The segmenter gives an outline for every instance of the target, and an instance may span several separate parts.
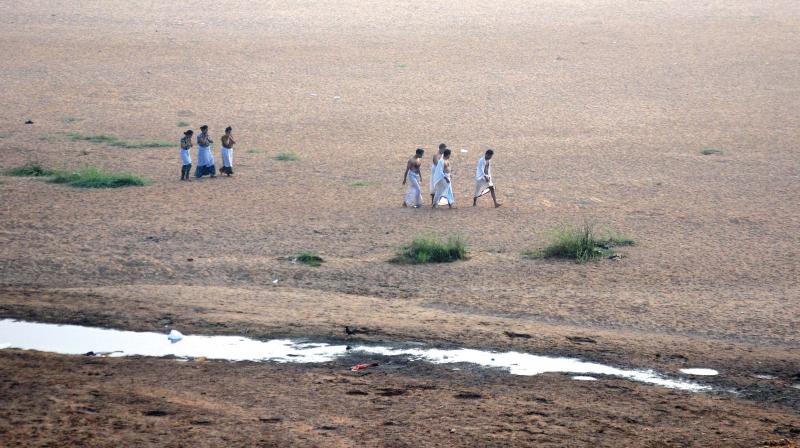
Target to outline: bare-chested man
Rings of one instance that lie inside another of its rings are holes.
[[[431,205],[434,206],[435,187],[434,180],[434,175],[436,171],[437,165],[447,147],[445,143],[441,143],[438,148],[438,152],[433,155],[432,161],[430,183],[430,187]]]
[[[421,182],[421,174],[420,169],[424,153],[424,149],[418,148],[414,156],[407,161],[407,165],[403,181],[404,186],[408,180],[409,188],[405,196],[403,207],[411,206],[415,208],[420,208],[422,205]]]

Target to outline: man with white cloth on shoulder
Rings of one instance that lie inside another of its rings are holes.
[[[434,207],[441,205],[447,204],[450,209],[454,204],[454,196],[452,187],[451,168],[450,162],[451,150],[445,149],[440,160],[437,164],[434,173],[434,183],[435,187],[434,194]]]
[[[434,153],[432,160],[430,181],[430,185],[431,207],[435,206],[434,200],[435,192],[435,186],[434,177],[437,167],[438,163],[441,159],[443,152],[447,148],[445,143],[441,143],[438,148],[438,152]]]
[[[473,207],[477,206],[477,199],[490,192],[495,208],[499,207],[503,204],[498,203],[496,197],[495,189],[492,176],[492,166],[491,162],[494,152],[492,149],[488,149],[483,157],[478,161],[476,169],[476,184],[473,199]]]
[[[405,196],[403,207],[411,206],[414,208],[418,208],[422,207],[421,178],[420,166],[422,162],[421,158],[424,154],[424,149],[418,148],[414,156],[407,161],[407,165],[403,181],[403,185],[405,185],[408,179],[409,184],[409,188]]]

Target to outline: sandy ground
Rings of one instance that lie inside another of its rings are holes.
[[[116,419],[137,421],[86,444],[158,443],[191,423],[182,417],[144,418],[141,413],[178,395],[193,407],[219,407],[222,425],[195,424],[196,444],[263,444],[340,445],[373,444],[567,444],[558,434],[570,434],[575,445],[741,445],[799,437],[800,369],[800,243],[799,180],[800,5],[793,1],[657,1],[609,0],[410,2],[120,2],[30,2],[5,4],[0,31],[0,169],[35,161],[54,168],[98,167],[133,171],[153,181],[148,187],[89,191],[4,175],[0,189],[0,316],[158,331],[173,327],[189,332],[342,339],[344,325],[369,328],[365,341],[407,341],[571,355],[628,366],[674,371],[687,366],[713,367],[722,373],[711,381],[730,396],[688,395],[611,380],[596,388],[558,376],[523,379],[479,372],[454,373],[414,364],[373,375],[392,385],[429,381],[438,388],[430,396],[402,395],[389,420],[367,409],[342,414],[350,423],[328,423],[314,418],[355,400],[341,384],[322,400],[311,383],[347,376],[341,365],[307,367],[205,364],[196,368],[170,360],[102,360],[0,352],[4,394],[13,406],[0,411],[0,427],[13,445],[76,443]],[[520,252],[540,246],[554,227],[586,220],[608,225],[637,241],[621,258],[582,265],[522,259]],[[457,210],[401,209],[403,164],[418,145],[432,151],[442,141],[452,147]],[[216,141],[226,125],[235,127],[235,177],[179,182],[178,121],[209,125]],[[399,246],[419,234],[462,234],[470,245],[471,259],[447,265],[412,266],[387,263]],[[556,431],[513,437],[486,429],[525,409],[508,397],[525,397],[533,386],[547,394]],[[495,175],[503,208],[469,207],[474,162],[487,147],[496,148]],[[90,399],[70,388],[106,389],[106,378],[75,373],[90,368],[114,372],[114,393],[134,396],[161,387],[142,408],[109,396],[101,416],[85,417],[77,410]],[[297,398],[258,403],[288,417],[266,430],[253,414],[232,410],[253,408],[256,383],[286,381],[272,393]],[[173,140],[177,148],[123,149],[69,139],[68,133],[111,134],[126,140]],[[423,411],[426,399],[461,407],[451,390],[485,390],[486,412]],[[286,257],[310,248],[327,260],[320,269],[293,264]],[[176,380],[157,386],[157,372],[179,371],[194,388]],[[216,380],[212,406],[195,395]],[[616,417],[590,420],[587,402]],[[298,162],[278,162],[273,156],[289,150],[301,155]],[[720,410],[700,417],[677,407]],[[503,331],[525,332],[531,339],[508,339]],[[706,147],[721,149],[723,154],[702,156]],[[573,336],[591,337],[595,343],[575,343]],[[605,384],[635,391],[609,393]],[[27,397],[36,407],[19,410]],[[47,392],[55,383],[67,391]],[[687,419],[703,429],[686,429]]]

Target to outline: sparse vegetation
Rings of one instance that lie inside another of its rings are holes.
[[[280,153],[275,156],[275,160],[282,161],[296,161],[300,160],[300,159],[299,155],[293,152],[284,152]]]
[[[6,171],[6,174],[11,176],[26,177],[45,177],[55,175],[56,171],[47,169],[43,167],[39,164],[35,162],[31,162],[21,167],[13,168]]]
[[[633,240],[608,231],[602,236],[597,235],[591,223],[584,223],[584,226],[566,226],[556,231],[548,244],[544,248],[523,253],[523,257],[534,259],[556,258],[574,260],[578,263],[583,263],[599,257],[609,257],[615,254],[612,248],[622,246],[631,246],[635,244]]]
[[[324,260],[314,251],[303,251],[294,256],[293,259],[297,262],[305,264],[309,266],[315,267],[319,267]]]
[[[177,123],[177,127],[186,127],[190,125],[190,123],[184,121],[180,121],[178,122]]]
[[[67,134],[69,138],[75,141],[87,141],[93,143],[107,144],[110,146],[128,149],[154,148],[163,147],[169,147],[175,145],[171,142],[161,140],[157,140],[134,142],[122,140],[112,135],[101,134],[95,135],[85,135],[75,132]]]
[[[703,155],[723,154],[722,153],[724,152],[722,150],[715,148],[704,148],[699,152]]]
[[[61,120],[66,124],[70,124],[81,120],[80,118],[71,116],[66,116]]]
[[[369,186],[369,182],[362,180],[357,180],[353,182],[352,181],[351,186],[356,187],[365,187]]]
[[[116,188],[130,186],[143,186],[150,183],[146,180],[141,178],[131,173],[119,172],[107,172],[94,167],[87,167],[77,171],[67,172],[55,172],[50,182],[69,185],[74,187],[85,188]]]
[[[433,237],[418,237],[413,240],[411,244],[402,248],[400,252],[392,261],[396,262],[417,264],[426,263],[435,263],[452,262],[467,258],[467,246],[462,237],[458,235],[451,235],[446,242]]]
[[[258,149],[248,149],[246,152],[249,154],[258,154],[262,152]]]

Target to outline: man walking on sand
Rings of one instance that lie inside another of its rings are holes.
[[[433,155],[432,161],[430,182],[430,186],[431,206],[435,206],[434,202],[435,190],[435,183],[434,178],[437,168],[437,163],[441,160],[443,152],[448,148],[445,143],[441,143],[438,148],[438,152]]]
[[[445,149],[435,171],[435,183],[434,208],[438,207],[443,199],[449,208],[453,208],[454,202],[454,196],[452,187],[451,168],[450,162],[451,150],[449,149]]]
[[[497,202],[495,189],[492,176],[492,166],[491,162],[494,152],[492,149],[488,149],[483,157],[478,161],[476,169],[476,184],[473,199],[473,207],[477,206],[477,199],[490,192],[495,208],[499,207],[503,204]]]
[[[407,180],[409,181],[409,188],[405,196],[403,207],[411,206],[414,208],[419,208],[422,206],[421,183],[421,176],[420,167],[422,162],[421,158],[424,154],[424,149],[418,148],[414,156],[407,161],[407,165],[403,181],[403,185],[405,185]],[[409,171],[411,174],[409,177]]]

